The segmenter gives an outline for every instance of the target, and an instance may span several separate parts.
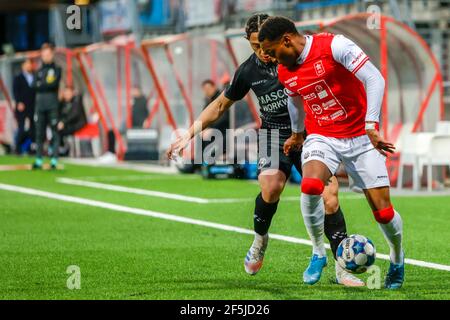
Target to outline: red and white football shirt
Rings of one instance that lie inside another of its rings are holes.
[[[311,36],[307,36],[307,42],[296,66],[290,69],[282,65],[278,65],[278,76],[281,83],[286,87],[289,95],[294,96],[300,95],[303,99],[306,116],[305,125],[308,134],[318,134],[329,137],[342,138],[348,138],[365,135],[365,120],[367,109],[367,96],[363,83],[354,75],[370,58],[357,46],[344,37],[326,33]],[[353,44],[351,48],[347,46]]]

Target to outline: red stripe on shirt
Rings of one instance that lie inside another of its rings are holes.
[[[361,63],[354,69],[352,73],[355,74],[358,72],[369,59],[368,55],[367,57],[366,55],[365,59],[363,59]]]

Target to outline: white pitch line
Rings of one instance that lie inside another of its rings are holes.
[[[130,187],[109,184],[92,181],[83,180],[67,178],[57,178],[56,181],[60,183],[106,190],[127,193],[149,196],[195,203],[200,204],[229,203],[238,203],[254,201],[254,198],[212,198],[212,199],[188,196],[177,194]],[[281,201],[300,201],[300,196],[282,196]],[[349,200],[354,199],[360,199],[364,197],[358,195],[341,195],[340,198]]]
[[[141,180],[150,181],[157,181],[162,180],[166,181],[185,180],[200,180],[198,176],[194,175],[184,176],[173,176],[173,177],[165,175],[165,176],[159,175],[161,176],[149,175],[124,175],[122,176],[88,176],[76,177],[79,179],[86,181],[102,182],[123,181],[143,181]]]
[[[209,199],[197,197],[186,196],[178,194],[169,193],[157,191],[135,188],[122,186],[89,181],[67,178],[57,178],[57,182],[65,184],[87,187],[119,192],[129,193],[150,196],[169,199],[196,203],[200,204],[221,203],[228,203],[247,202],[251,200],[250,198],[236,198],[214,199]]]
[[[253,230],[222,224],[196,219],[190,218],[164,213],[157,212],[143,209],[114,204],[106,202],[59,194],[23,187],[5,184],[0,183],[0,189],[3,190],[37,196],[73,203],[81,204],[99,208],[145,216],[166,220],[201,226],[227,231],[236,232],[236,233],[253,235],[254,231]],[[405,263],[408,264],[433,269],[445,271],[450,271],[450,266],[413,259],[405,259]],[[270,234],[271,239],[275,239],[291,243],[307,245],[312,246],[311,241],[304,239],[275,234]],[[377,253],[376,257],[385,260],[389,260],[389,255]],[[329,249],[329,245],[325,244],[326,248]]]
[[[79,180],[75,179],[65,178],[58,178],[57,182],[65,184],[81,186],[113,191],[128,193],[150,196],[169,199],[203,204],[208,203],[207,199],[200,198],[181,195],[163,192],[142,189],[108,184],[90,181]]]

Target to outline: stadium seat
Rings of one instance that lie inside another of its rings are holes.
[[[427,189],[431,192],[433,188],[432,183],[432,167],[437,165],[442,166],[450,166],[450,135],[437,135],[432,138],[430,142],[430,146],[427,155],[427,163],[426,161],[427,169]]]
[[[436,134],[441,135],[450,135],[450,121],[439,121],[436,125]]]
[[[406,165],[412,166],[413,172],[412,178],[413,182],[413,189],[419,191],[423,168],[426,164],[429,153],[431,141],[435,135],[435,133],[425,132],[413,133],[404,134],[401,138],[401,153],[399,167],[399,173],[397,183],[397,188],[403,188],[403,167]]]
[[[99,157],[101,154],[100,133],[99,128],[97,123],[89,123],[76,132],[73,136],[73,140],[71,151],[71,157],[82,157],[81,146],[81,141],[89,141],[92,149],[92,153],[95,158]]]

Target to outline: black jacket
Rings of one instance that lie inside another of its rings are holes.
[[[82,96],[74,96],[70,102],[61,101],[59,107],[59,121],[64,122],[64,129],[62,130],[64,134],[72,134],[80,129],[86,125],[87,121],[85,111],[82,102]]]
[[[61,78],[62,71],[60,67],[54,63],[49,64],[43,64],[41,68],[37,72],[35,80],[36,96],[36,110],[47,110],[51,109],[58,108],[58,95],[59,85]]]
[[[146,96],[138,96],[140,97],[135,97],[133,102],[132,117],[132,127],[135,128],[142,128],[143,126],[144,121],[145,121],[149,114],[147,107],[147,101],[145,97]]]
[[[22,72],[13,78],[13,93],[16,104],[20,103],[20,102],[25,104],[25,111],[21,114],[31,115],[34,113],[35,97],[35,89],[33,86],[33,84],[29,85],[25,77]]]

